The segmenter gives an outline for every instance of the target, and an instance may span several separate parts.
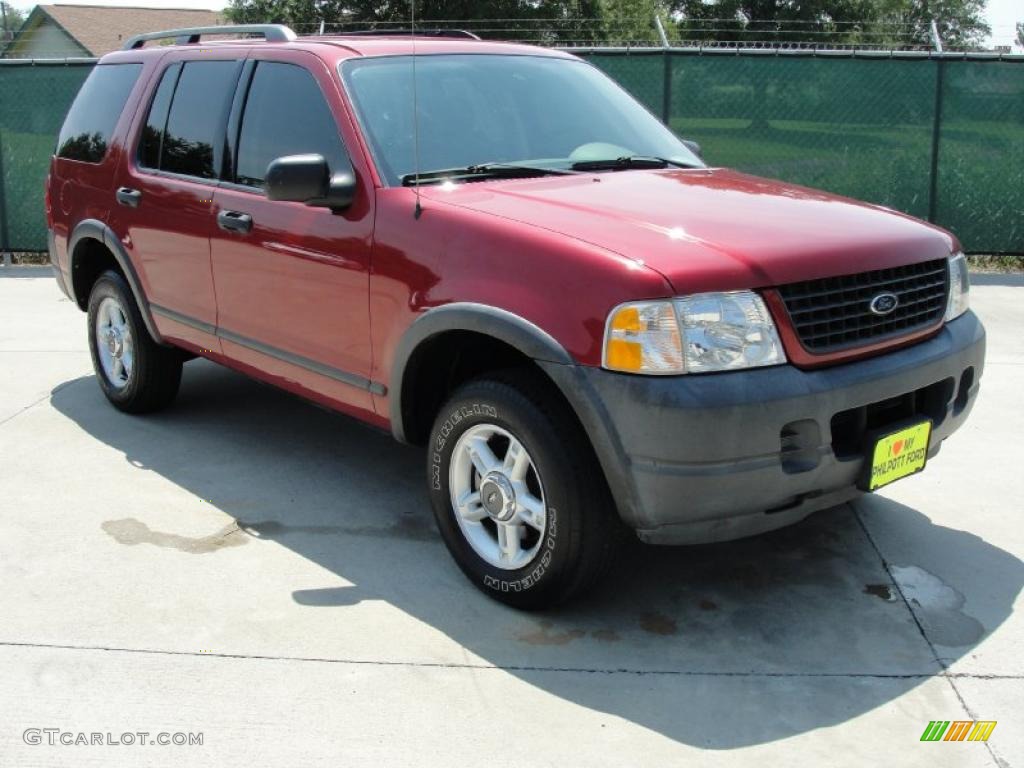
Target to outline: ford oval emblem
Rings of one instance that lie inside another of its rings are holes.
[[[892,293],[886,292],[877,295],[871,299],[869,306],[871,312],[877,315],[882,316],[890,314],[897,308],[899,301],[898,296]]]

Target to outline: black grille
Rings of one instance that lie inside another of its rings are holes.
[[[947,260],[940,259],[905,266],[789,284],[778,288],[796,332],[805,348],[812,352],[822,353],[873,343],[884,338],[904,335],[937,323],[946,310],[948,285]],[[873,298],[883,293],[891,293],[898,297],[897,308],[887,315],[874,314],[870,307]]]

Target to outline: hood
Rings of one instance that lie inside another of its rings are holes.
[[[955,243],[949,234],[920,221],[884,208],[806,188],[721,169],[639,170],[422,187],[423,198],[464,207],[521,222],[594,244],[649,266],[664,275],[678,293],[763,287],[895,266],[946,257]]]

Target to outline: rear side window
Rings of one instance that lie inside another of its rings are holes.
[[[238,183],[258,187],[263,187],[266,170],[271,161],[281,156],[311,153],[324,155],[333,174],[347,166],[347,159],[335,120],[313,75],[302,67],[290,64],[262,61],[256,67],[246,101],[240,129],[236,178]]]
[[[235,61],[200,61],[185,63],[182,67],[175,86],[169,83],[174,80],[172,68],[166,71],[153,101],[140,148],[140,162],[164,171],[207,179],[218,178],[223,152],[223,127],[242,63]],[[171,98],[164,129],[160,136],[161,111],[166,108],[165,98]],[[158,131],[156,153],[149,137],[151,127]],[[154,157],[158,159],[157,165],[150,164]]]
[[[92,163],[100,163],[106,154],[113,130],[123,110],[131,90],[142,70],[142,64],[108,64],[96,66],[83,84],[72,105],[61,130],[57,145],[57,153],[59,157]]]

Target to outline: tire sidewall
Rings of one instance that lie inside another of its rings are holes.
[[[90,294],[88,306],[88,319],[87,323],[90,352],[95,373],[105,396],[114,403],[125,403],[132,400],[139,385],[141,368],[146,362],[142,333],[146,333],[137,307],[127,285],[117,273],[107,272],[96,281]],[[128,383],[122,388],[115,387],[108,378],[101,363],[97,346],[96,328],[99,306],[105,298],[114,298],[123,309],[132,334],[133,348],[133,366]]]
[[[525,603],[541,600],[544,594],[556,588],[561,573],[571,565],[570,519],[576,500],[571,492],[572,480],[552,468],[569,465],[558,453],[559,442],[552,426],[540,411],[525,397],[517,396],[513,390],[504,391],[478,384],[471,385],[455,396],[441,412],[432,430],[427,456],[428,488],[437,523],[444,540],[457,563],[471,581],[484,591],[506,602]],[[505,570],[492,565],[477,554],[462,532],[451,501],[449,470],[454,450],[460,436],[473,426],[486,423],[502,427],[521,442],[532,458],[545,494],[547,524],[540,548],[531,561],[519,570]]]

